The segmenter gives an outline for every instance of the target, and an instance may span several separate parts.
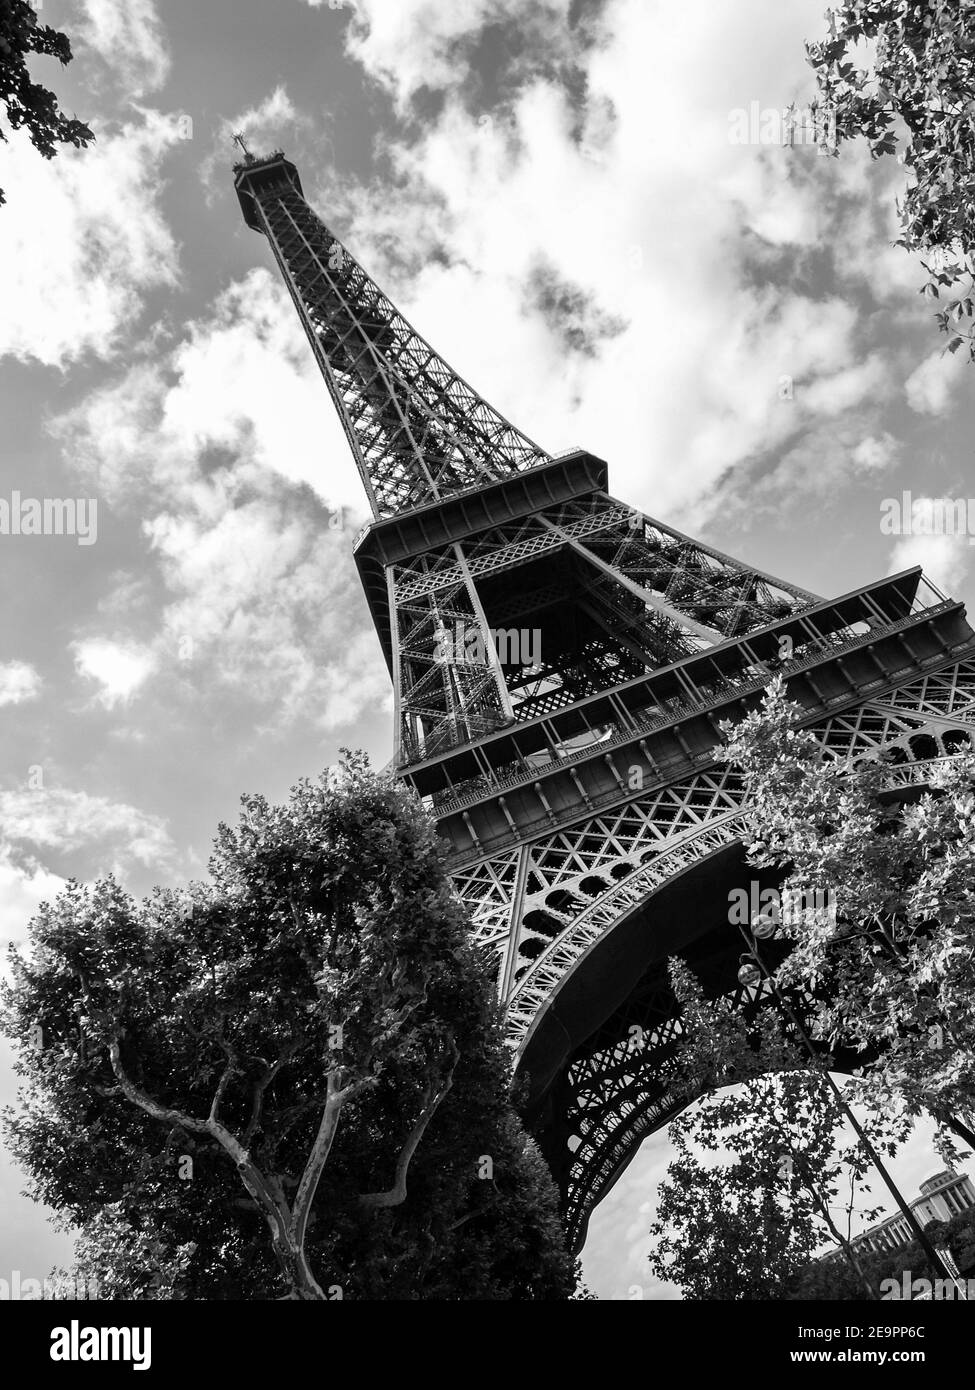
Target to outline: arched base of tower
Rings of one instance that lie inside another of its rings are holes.
[[[644,1140],[697,1098],[697,1093],[675,1091],[661,1076],[662,1066],[679,1047],[682,1027],[668,975],[668,959],[680,955],[712,998],[723,998],[730,1007],[754,1012],[764,1006],[763,990],[743,986],[736,977],[744,944],[737,926],[729,919],[733,893],[742,889],[754,903],[763,889],[777,887],[782,878],[773,872],[750,868],[741,842],[736,840],[694,863],[648,896],[584,953],[540,1014],[522,1049],[518,1065],[524,1120],[538,1140],[561,1191],[568,1239],[574,1254],[581,1252],[592,1213],[627,1168]],[[913,801],[925,792],[936,761],[891,767],[889,797]],[[837,1054],[830,1068],[842,1073],[863,1063],[863,1056]],[[787,953],[788,943],[777,942],[764,948],[770,964]]]

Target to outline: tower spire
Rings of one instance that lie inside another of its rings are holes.
[[[278,155],[239,167],[235,184],[249,225],[266,234],[337,409],[375,517],[389,517],[517,473],[547,461],[548,455],[493,408],[420,336],[305,201],[294,165]]]
[[[239,146],[247,163],[255,162],[255,158],[246,146],[245,140],[243,132],[236,132],[233,137],[233,143]]]

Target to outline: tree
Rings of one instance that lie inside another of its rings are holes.
[[[86,1291],[88,1297],[101,1300],[126,1299],[169,1301],[180,1298],[183,1280],[196,1247],[193,1241],[173,1251],[150,1229],[136,1228],[120,1205],[103,1207],[78,1233],[75,1244],[75,1265],[71,1271],[54,1270],[51,1282],[54,1286]]]
[[[729,1301],[781,1300],[823,1242],[839,1235],[828,1200],[838,1195],[846,1154],[836,1154],[836,1118],[827,1104],[822,1079],[801,1071],[766,1075],[701,1100],[672,1123],[669,1133],[677,1153],[661,1186],[657,1219],[650,1231],[657,1243],[649,1261],[656,1276],[677,1282],[687,1298]],[[696,1154],[701,1149],[731,1155],[716,1166],[705,1164]]]
[[[781,679],[773,680],[760,707],[737,725],[722,724],[727,743],[722,753],[745,777],[749,862],[756,867],[774,867],[784,874],[782,901],[829,903],[828,911],[795,911],[777,929],[794,944],[774,973],[780,988],[812,991],[811,1034],[826,1051],[848,1050],[863,1059],[850,1093],[874,1114],[900,1108],[913,1119],[928,1111],[939,1121],[938,1149],[949,1164],[959,1157],[946,1129],[975,1146],[971,1117],[975,1094],[975,751],[961,752],[931,775],[931,792],[893,795],[889,785],[891,767],[883,758],[854,765],[826,754],[811,732],[796,727],[802,711],[786,700]]]
[[[848,0],[836,10],[826,12],[831,32],[824,42],[805,45],[821,95],[835,125],[834,154],[843,141],[863,136],[868,141],[873,159],[896,154],[912,177],[898,206],[902,237],[894,244],[928,256],[922,264],[930,277],[920,292],[937,300],[940,287],[951,287],[953,297],[937,318],[940,330],[951,335],[946,348],[953,352],[967,342],[970,359],[975,361],[973,290],[975,283],[975,200],[971,197],[975,164],[975,3],[971,0]],[[869,66],[857,66],[854,51],[867,40],[873,44]]]
[[[138,906],[110,878],[87,890],[73,883],[30,924],[31,960],[14,960],[14,981],[5,992],[5,1026],[20,1045],[21,1105],[7,1116],[12,1145],[40,1197],[82,1224],[115,1205],[136,1233],[150,1232],[171,1255],[194,1246],[177,1281],[183,1297],[558,1298],[571,1294],[573,1281],[549,1171],[511,1109],[509,1065],[490,984],[450,885],[433,825],[406,788],[370,772],[362,755],[349,755],[337,774],[297,785],[283,807],[245,796],[239,828],[220,827],[208,883],[154,894]]]
[[[671,1138],[677,1153],[659,1190],[658,1216],[649,1233],[657,1242],[648,1260],[654,1276],[677,1283],[686,1299],[713,1301],[770,1301],[782,1298],[782,1291],[807,1263],[818,1242],[808,1208],[786,1210],[779,1200],[773,1184],[766,1183],[741,1160],[710,1169],[694,1157],[681,1124],[671,1125]]]
[[[31,54],[56,57],[63,67],[73,58],[70,43],[66,35],[46,25],[39,25],[34,6],[27,0],[0,0],[0,99],[4,103],[7,118],[13,130],[25,127],[35,148],[47,159],[54,157],[58,143],[84,148],[95,138],[90,128],[79,120],[65,116],[54,93],[31,79],[26,61]],[[0,126],[0,141],[8,138]],[[0,188],[0,206],[6,201]]]
[[[656,1275],[677,1282],[689,1298],[722,1300],[773,1300],[784,1299],[817,1248],[829,1239],[839,1247],[860,1287],[860,1297],[877,1297],[850,1242],[850,1226],[855,1203],[870,1190],[866,1182],[870,1159],[857,1137],[844,1134],[844,1116],[825,1074],[801,1054],[772,1006],[760,1007],[751,1018],[708,998],[683,962],[672,960],[669,973],[683,1023],[681,1046],[660,1070],[665,1084],[689,1097],[711,1092],[672,1121],[669,1134],[678,1153],[661,1187],[658,1215],[650,1234],[658,1241],[650,1263]],[[879,1117],[871,1139],[891,1148],[905,1135],[905,1122],[894,1117]],[[718,1166],[701,1161],[702,1151],[732,1155]],[[844,1189],[845,1234],[833,1213]]]
[[[938,1245],[947,1247],[953,1256],[961,1272],[971,1276],[975,1268],[975,1210],[970,1210],[956,1215],[946,1222],[931,1222],[927,1229]]]
[[[863,1301],[864,1291],[862,1281],[838,1253],[834,1251],[813,1260],[801,1271],[788,1289],[786,1299],[792,1301]],[[877,1261],[866,1252],[860,1251],[857,1256],[864,1274],[873,1289],[879,1289],[882,1276]]]

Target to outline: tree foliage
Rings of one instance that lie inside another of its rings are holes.
[[[844,1050],[862,1059],[850,1094],[875,1115],[899,1110],[914,1120],[929,1112],[939,1121],[938,1150],[950,1165],[959,1155],[946,1129],[973,1145],[972,1112],[975,1107],[975,751],[965,750],[931,773],[930,792],[890,792],[890,766],[884,759],[853,763],[825,756],[813,734],[796,727],[801,712],[787,701],[778,678],[767,690],[761,708],[736,725],[722,725],[728,742],[722,754],[743,772],[747,791],[748,857],[754,867],[773,867],[784,874],[783,897],[808,902],[812,894],[832,904],[829,912],[796,913],[780,934],[791,939],[791,950],[774,975],[781,989],[812,991],[810,1030],[825,1052]]]
[[[35,1195],[84,1224],[111,1205],[138,1232],[157,1238],[167,1260],[186,1255],[176,1283],[182,1297],[543,1298],[567,1297],[574,1286],[548,1169],[510,1108],[509,1067],[492,990],[450,886],[432,824],[404,787],[372,774],[357,754],[335,776],[298,784],[283,807],[246,796],[238,828],[220,827],[207,883],[133,902],[111,878],[87,889],[73,883],[30,924],[31,959],[14,962],[14,982],[5,992],[5,1026],[20,1045],[21,1104],[7,1119],[14,1152],[31,1175]]]
[[[930,276],[920,292],[936,300],[947,289],[950,301],[937,316],[940,330],[949,335],[948,350],[955,351],[966,343],[971,360],[975,361],[973,290],[975,283],[975,201],[972,197],[975,163],[975,8],[974,0],[848,0],[827,15],[830,33],[824,41],[805,46],[822,97],[835,123],[834,152],[844,140],[865,137],[874,159],[895,154],[911,175],[898,209],[902,233],[897,245],[927,257],[922,263]]]
[[[775,1009],[763,1007],[751,1018],[706,998],[699,983],[679,959],[670,962],[670,976],[683,1021],[683,1043],[663,1069],[669,1083],[689,1096],[709,1092],[671,1123],[669,1135],[677,1153],[660,1188],[660,1203],[651,1234],[657,1244],[649,1260],[656,1276],[677,1282],[687,1298],[727,1301],[784,1299],[819,1247],[829,1240],[841,1248],[863,1297],[874,1296],[850,1244],[852,1218],[869,1193],[870,1158],[857,1137],[846,1130],[838,1097],[823,1069],[801,1053]],[[890,1153],[903,1138],[907,1125],[901,1117],[878,1117],[872,1127],[871,1140]],[[723,1161],[715,1164],[702,1156],[721,1153]]]
[[[136,1226],[123,1205],[115,1204],[103,1207],[76,1233],[74,1266],[70,1274],[62,1269],[55,1270],[52,1282],[57,1286],[85,1290],[88,1297],[103,1300],[125,1299],[170,1301],[182,1298],[185,1277],[196,1247],[192,1240],[174,1250],[150,1225]]]
[[[931,791],[891,789],[891,766],[883,759],[857,765],[825,753],[775,679],[758,709],[738,724],[723,724],[724,757],[744,776],[748,856],[754,869],[774,869],[782,879],[780,903],[798,904],[797,910],[763,911],[752,923],[753,954],[763,962],[786,1011],[756,998],[745,1014],[708,999],[684,965],[671,962],[671,978],[684,1023],[682,1044],[665,1069],[676,1098],[739,1083],[682,1115],[671,1130],[679,1153],[664,1188],[656,1228],[655,1272],[680,1282],[689,1296],[718,1298],[861,1297],[906,1266],[926,1270],[930,1253],[912,1244],[901,1256],[873,1258],[850,1248],[850,1219],[866,1187],[870,1156],[859,1142],[843,1136],[843,1113],[826,1070],[839,1052],[861,1062],[843,1088],[865,1113],[865,1128],[878,1154],[893,1155],[916,1119],[929,1112],[939,1121],[938,1147],[948,1163],[959,1155],[947,1130],[970,1141],[975,1088],[975,913],[975,752],[965,750],[931,774]],[[829,1259],[802,1267],[801,1252],[821,1244],[827,1234],[840,1245],[846,1268]],[[726,1149],[732,1157],[718,1168],[700,1161],[702,1152]],[[846,1232],[833,1216],[845,1187]],[[815,1042],[814,1056],[804,1050],[803,1032]],[[786,1183],[778,1164],[789,1158]]]
[[[46,87],[32,80],[27,65],[30,55],[52,56],[65,66],[72,58],[71,44],[65,34],[38,22],[35,7],[27,0],[0,0],[0,99],[4,103],[7,119],[13,129],[26,128],[34,146],[46,159],[56,155],[58,143],[84,147],[95,138],[87,125],[61,111],[56,95]],[[8,139],[0,125],[0,140]],[[0,205],[6,200],[0,189]]]
[[[687,1298],[724,1301],[781,1300],[823,1242],[832,1238],[830,1200],[838,1197],[845,1178],[843,1163],[848,1154],[836,1152],[837,1123],[821,1077],[800,1071],[770,1074],[702,1099],[670,1125],[670,1136],[676,1152],[660,1188],[657,1219],[650,1231],[656,1243],[649,1260],[656,1276],[676,1281]],[[714,1165],[701,1160],[700,1151],[721,1152],[723,1160]]]

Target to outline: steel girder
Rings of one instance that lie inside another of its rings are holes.
[[[396,704],[396,768],[438,817],[458,894],[469,907],[476,937],[495,957],[511,1046],[528,1081],[537,1076],[532,1115],[561,1190],[569,1241],[577,1248],[592,1211],[646,1136],[688,1101],[662,1084],[660,1066],[679,1041],[681,1022],[665,995],[641,996],[646,969],[661,967],[668,901],[687,903],[688,886],[717,874],[740,840],[743,806],[741,782],[714,755],[718,717],[738,717],[755,703],[774,668],[784,673],[827,757],[852,762],[885,754],[892,786],[915,791],[975,734],[975,640],[957,603],[916,601],[921,572],[911,571],[830,602],[734,559],[609,496],[605,465],[580,451],[555,461],[488,404],[422,339],[305,201],[295,166],[279,154],[237,165],[236,185],[246,223],[266,235],[344,429],[374,517],[355,551],[393,679]],[[539,632],[539,659],[530,664],[499,655],[499,628]],[[624,938],[629,944],[613,979],[604,964]],[[725,995],[729,1008],[753,1004],[733,981]],[[739,946],[730,927],[717,946],[734,959]],[[644,1044],[635,1053],[627,1030],[638,1025]]]

